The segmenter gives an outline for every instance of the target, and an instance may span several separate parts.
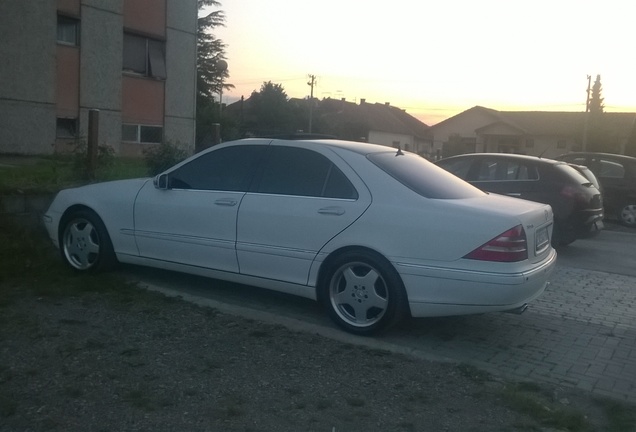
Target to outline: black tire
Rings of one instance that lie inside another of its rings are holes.
[[[89,210],[79,210],[63,218],[60,225],[60,252],[63,260],[74,270],[80,272],[96,272],[108,270],[114,266],[116,259],[110,237],[101,219],[93,212]]]
[[[619,221],[625,226],[632,227],[636,227],[636,203],[624,203],[620,208],[617,216]]]
[[[338,256],[330,265],[321,284],[321,298],[332,320],[339,326],[350,333],[367,336],[386,329],[408,315],[408,305],[406,293],[400,276],[390,263],[380,256],[368,251],[350,251]]]
[[[553,234],[551,243],[552,247],[556,249],[559,248],[568,246],[576,240],[576,237],[571,233],[567,232],[559,225],[555,224],[553,231]]]

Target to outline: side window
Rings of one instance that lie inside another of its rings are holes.
[[[602,159],[599,160],[600,166],[599,177],[612,178],[623,178],[625,175],[625,168],[621,163]]]
[[[468,159],[460,159],[452,160],[452,159],[445,162],[443,160],[438,164],[446,170],[458,177],[467,180],[472,161]]]
[[[520,163],[516,161],[496,160],[485,160],[480,162],[477,180],[486,181],[505,181],[528,180],[538,180],[538,172],[536,167]]]
[[[576,164],[580,165],[584,165],[584,167],[588,163],[585,157],[575,157],[570,160],[570,162]]]
[[[332,162],[322,155],[311,150],[299,148],[276,146],[270,148],[269,156],[257,191],[261,193],[352,199],[357,198],[357,193],[348,179]]]
[[[206,153],[184,165],[169,175],[169,188],[184,189],[230,191],[247,191],[256,168],[267,146],[240,146],[228,147]]]
[[[497,179],[497,172],[499,164],[495,161],[489,160],[482,160],[478,162],[477,178],[476,176],[475,180],[480,181],[492,181]]]
[[[505,177],[505,180],[538,180],[538,172],[535,166],[523,164],[511,161],[507,164],[507,168],[504,173]]]

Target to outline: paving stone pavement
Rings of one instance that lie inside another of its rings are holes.
[[[551,284],[543,295],[532,303],[527,311],[519,316],[507,314],[489,314],[474,316],[417,320],[412,330],[401,329],[404,335],[394,333],[390,337],[394,343],[407,345],[415,349],[457,361],[462,361],[493,372],[518,379],[539,381],[583,389],[601,395],[636,403],[636,278],[574,268],[557,266]]]
[[[519,315],[500,313],[455,317],[431,318],[412,320],[377,338],[365,338],[347,334],[336,328],[314,301],[249,287],[214,281],[212,289],[209,280],[153,270],[134,270],[132,278],[142,281],[142,285],[197,303],[254,319],[282,324],[296,330],[313,332],[342,341],[403,353],[432,360],[466,363],[497,375],[517,380],[543,382],[565,387],[572,387],[636,404],[636,277],[586,270],[557,264],[549,286],[543,295],[533,302],[525,313]]]

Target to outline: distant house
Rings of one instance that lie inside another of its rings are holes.
[[[177,141],[194,146],[195,126],[197,0],[1,0],[0,5],[0,55],[0,153],[27,154],[48,154],[69,149],[76,141],[87,138],[89,109],[99,110],[99,144],[111,146],[119,155],[140,155],[143,149],[166,140]]]
[[[542,155],[549,158],[571,151],[581,151],[585,143],[588,151],[593,144],[585,139],[586,123],[586,113],[582,112],[509,111],[499,111],[479,106],[476,106],[432,126],[429,130],[432,136],[432,145],[437,158],[457,154],[475,152],[501,152],[534,155]],[[622,154],[629,153],[633,144],[636,121],[636,113],[603,113],[605,127],[612,135],[611,139],[615,144],[615,151]]]
[[[402,110],[387,103],[368,103],[363,98],[359,103],[327,98],[322,100],[314,99],[311,112],[312,122],[311,133],[329,135],[342,139],[380,144],[415,152],[427,156],[431,154],[432,147],[428,131],[429,126]],[[309,99],[292,98],[288,102],[288,106],[295,114],[293,122],[280,129],[255,128],[253,105],[250,97],[227,106],[224,112],[235,123],[240,125],[240,137],[265,135],[286,134],[293,132],[309,133]]]
[[[399,148],[428,156],[432,148],[429,136],[429,126],[399,108],[392,106],[388,103],[367,103],[365,99],[361,99],[359,104],[348,102],[344,99],[338,100],[328,98],[321,100],[316,110],[325,133],[329,133],[345,139],[349,139]]]

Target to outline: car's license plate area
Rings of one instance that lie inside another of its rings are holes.
[[[535,252],[538,254],[544,251],[548,247],[550,243],[549,232],[549,225],[544,227],[540,228],[535,232]]]

